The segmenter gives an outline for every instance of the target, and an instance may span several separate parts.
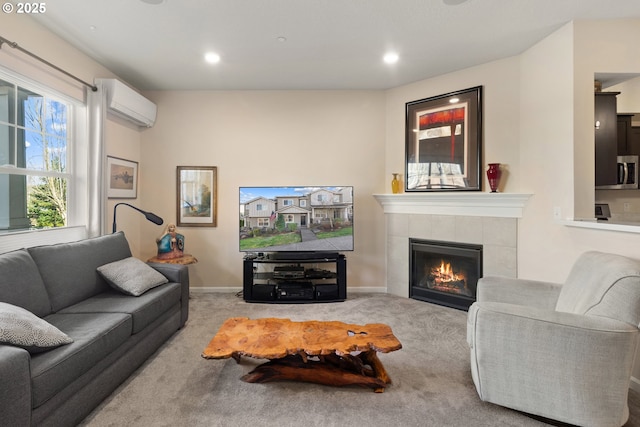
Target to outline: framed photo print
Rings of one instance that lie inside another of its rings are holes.
[[[406,191],[410,192],[475,190],[480,192],[482,183],[480,166],[482,141],[482,86],[467,89],[407,103],[405,136],[406,142]]]
[[[177,226],[189,226],[212,227],[216,227],[217,197],[217,167],[182,166],[177,166]]]
[[[138,162],[107,156],[108,185],[107,194],[108,198],[113,199],[119,198],[124,199],[133,199],[137,198],[138,175]]]

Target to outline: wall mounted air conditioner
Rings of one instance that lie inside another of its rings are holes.
[[[152,102],[137,92],[118,80],[114,79],[102,79],[103,85],[106,91],[107,103],[108,111],[119,117],[132,122],[139,126],[152,127],[156,121],[157,106]]]

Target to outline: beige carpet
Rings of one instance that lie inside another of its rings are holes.
[[[231,294],[192,294],[190,318],[186,327],[177,333],[125,383],[81,424],[92,427],[107,426],[332,426],[544,426],[548,424],[515,411],[479,401],[471,379],[469,365],[469,351],[465,340],[466,328],[466,312],[409,299],[384,294],[352,295],[343,303],[307,304],[249,304]],[[383,394],[374,393],[368,389],[356,387],[341,388],[294,382],[276,382],[250,385],[239,378],[262,361],[245,358],[240,365],[232,360],[204,360],[200,354],[225,318],[237,316],[257,317],[281,317],[293,320],[336,320],[359,324],[382,322],[390,325],[403,345],[403,349],[379,356],[393,381]],[[632,415],[628,426],[640,425],[640,414],[637,394],[631,393]]]

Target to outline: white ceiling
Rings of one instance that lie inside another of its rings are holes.
[[[462,0],[167,0],[157,5],[158,0],[56,0],[47,3],[47,12],[34,18],[140,90],[340,89],[386,89],[519,54],[571,20],[598,19],[640,18],[640,0],[468,0],[459,4]],[[397,52],[401,59],[394,65],[383,64],[382,57],[388,50]],[[213,50],[221,56],[220,62],[214,65],[204,62],[203,54]],[[19,40],[12,40],[28,50]],[[72,67],[56,64],[67,69]]]

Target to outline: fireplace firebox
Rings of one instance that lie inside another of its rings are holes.
[[[410,247],[410,285],[409,297],[462,310],[467,310],[476,298],[477,281],[482,275],[482,245],[414,239],[409,239]]]

